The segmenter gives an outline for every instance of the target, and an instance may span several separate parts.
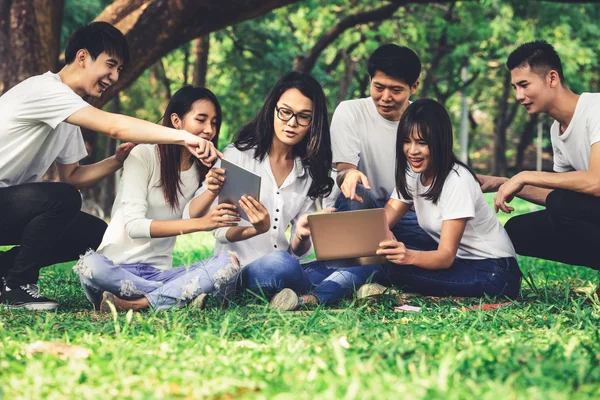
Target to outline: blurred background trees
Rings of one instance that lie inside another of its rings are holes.
[[[61,68],[61,52],[69,35],[79,26],[96,19],[113,23],[127,35],[132,48],[132,62],[120,79],[95,105],[155,122],[159,120],[171,94],[184,84],[204,85],[214,91],[222,103],[224,115],[220,146],[224,147],[240,127],[254,116],[269,89],[282,74],[292,69],[309,72],[321,83],[327,96],[330,114],[341,100],[369,96],[369,80],[365,65],[369,54],[381,44],[394,43],[414,48],[424,64],[420,87],[413,99],[430,96],[444,104],[452,116],[456,134],[456,152],[460,150],[458,136],[464,112],[464,131],[468,136],[467,160],[478,172],[511,175],[523,169],[536,169],[536,137],[541,123],[544,134],[541,141],[543,169],[551,169],[551,150],[548,132],[550,121],[544,116],[530,116],[515,102],[504,60],[519,43],[544,38],[555,46],[563,60],[567,83],[576,93],[599,91],[600,43],[600,6],[590,1],[539,1],[497,0],[448,1],[406,0],[225,0],[200,2],[192,0],[165,1],[157,0],[0,0],[0,94],[29,76]],[[94,162],[114,153],[116,143],[105,137],[86,132],[90,156],[83,162]],[[86,192],[85,197],[99,204],[106,214],[110,212],[116,184],[113,178]]]

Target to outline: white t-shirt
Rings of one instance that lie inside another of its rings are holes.
[[[573,116],[569,125],[563,134],[560,134],[560,125],[556,120],[551,127],[551,140],[554,154],[553,158],[554,164],[554,170],[557,172],[566,172],[575,170],[580,171],[585,171],[589,170],[590,158],[590,149],[593,144],[600,141],[600,93],[582,93],[577,103]]]
[[[54,161],[63,164],[70,164],[78,162],[87,155],[80,128],[63,121],[74,113],[89,105],[68,86],[61,81],[59,75],[48,72],[44,74],[32,77],[18,84],[0,97],[0,176],[0,187],[8,187],[20,184],[38,182]]]
[[[179,207],[174,211],[166,201],[160,183],[161,172],[157,146],[144,144],[136,146],[125,161],[121,180],[113,207],[111,220],[105,233],[97,252],[104,255],[118,265],[122,264],[145,263],[161,269],[167,269],[172,268],[172,254],[176,241],[176,236],[161,238],[150,238],[150,226],[153,220],[174,220],[181,219],[185,205],[191,200],[201,183],[196,166],[180,173],[181,183],[181,193],[178,193]]]
[[[333,163],[348,163],[356,166],[358,170],[364,173],[369,180],[375,198],[384,203],[388,200],[395,186],[395,165],[397,132],[399,121],[393,122],[382,117],[378,112],[372,98],[366,98],[344,101],[338,105],[332,118],[331,125],[331,134],[333,158]]]
[[[422,185],[420,178],[422,174],[407,175],[407,188],[413,199],[407,201],[395,190],[390,198],[413,204],[419,224],[435,241],[440,242],[442,223],[445,220],[468,218],[466,226],[458,248],[457,257],[464,259],[494,259],[508,257],[515,257],[515,251],[508,235],[483,197],[479,184],[473,177],[466,168],[456,164],[446,179],[437,205],[421,196],[431,187]]]
[[[259,258],[273,251],[280,250],[286,251],[295,257],[300,259],[310,254],[311,250],[300,256],[296,256],[292,251],[286,233],[287,226],[292,225],[292,238],[295,234],[295,226],[298,219],[301,215],[316,211],[315,202],[307,194],[312,183],[312,179],[298,156],[295,160],[294,167],[281,186],[277,187],[268,156],[262,162],[253,158],[254,149],[242,152],[230,144],[223,152],[224,158],[261,176],[260,201],[268,211],[271,218],[271,226],[269,231],[246,240],[230,243],[226,237],[226,233],[229,228],[219,228],[212,232],[217,240],[214,253],[226,251],[236,252],[242,265],[246,265]],[[238,226],[252,226],[249,222],[242,220]],[[203,185],[198,191],[198,196],[208,189]],[[185,207],[184,218],[189,218],[189,207]]]

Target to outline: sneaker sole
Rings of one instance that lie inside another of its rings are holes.
[[[207,293],[202,293],[196,297],[197,298],[192,301],[191,305],[201,310],[205,309],[207,305],[208,295]]]
[[[112,312],[110,306],[107,304],[110,303],[114,305],[114,295],[111,293],[107,292],[103,292],[102,297],[102,299],[99,308],[99,312],[102,313],[110,313]]]
[[[5,304],[2,306],[6,309],[25,309],[35,311],[49,311],[54,310],[58,308],[58,303],[27,303],[25,304],[15,305],[11,305]]]
[[[296,293],[292,290],[288,288],[285,288],[273,297],[270,302],[271,307],[279,311],[291,311],[296,309],[298,305],[298,299]]]
[[[383,294],[390,289],[382,285],[376,284],[365,284],[360,287],[356,295],[357,299],[362,299],[374,296],[378,296]]]

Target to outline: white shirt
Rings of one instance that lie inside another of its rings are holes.
[[[368,177],[375,198],[384,203],[388,200],[395,186],[395,165],[397,132],[399,121],[390,121],[382,117],[378,112],[372,97],[344,101],[338,105],[332,118],[331,125],[331,134],[333,158],[333,164],[342,162],[354,165]]]
[[[554,171],[559,172],[566,172],[574,170],[581,171],[585,171],[589,170],[590,158],[590,149],[593,144],[600,141],[600,93],[582,93],[577,103],[573,116],[569,125],[563,134],[560,134],[560,124],[556,120],[551,127],[551,141],[554,154],[553,158],[554,164]]]
[[[87,154],[80,128],[63,121],[74,113],[89,105],[68,86],[61,81],[59,75],[48,72],[47,73],[29,78],[12,88],[0,97],[0,174],[0,187],[7,187],[20,184],[38,182],[54,161],[63,164],[73,164],[84,158]]]
[[[173,210],[165,199],[160,182],[161,175],[159,158],[156,145],[137,145],[131,152],[125,162],[122,176],[113,208],[111,221],[105,233],[97,252],[104,255],[118,265],[122,264],[145,263],[161,269],[168,269],[172,267],[172,252],[176,242],[176,236],[161,238],[151,238],[150,231],[152,220],[174,220],[181,219],[185,205],[191,200],[201,183],[199,174],[195,166],[180,173],[181,183],[181,191],[178,195],[179,207]]]
[[[246,265],[259,258],[276,250],[283,250],[300,259],[311,253],[311,249],[301,256],[296,256],[291,249],[290,242],[286,236],[287,225],[292,225],[292,238],[295,234],[295,226],[298,219],[301,215],[316,211],[315,202],[307,194],[312,183],[312,179],[302,163],[299,157],[295,159],[293,170],[288,175],[281,186],[277,187],[268,156],[262,161],[253,158],[254,149],[242,152],[236,149],[232,144],[223,150],[224,158],[261,176],[260,201],[268,211],[271,218],[271,226],[269,231],[246,240],[231,243],[226,239],[226,232],[231,228],[219,228],[212,232],[217,240],[214,253],[226,251],[236,252],[242,265]],[[249,222],[242,220],[238,226],[252,226]],[[204,184],[198,191],[197,196],[207,190]],[[189,205],[184,212],[184,218],[189,218]]]
[[[407,175],[407,188],[413,199],[405,200],[395,189],[391,198],[410,204],[414,204],[419,226],[429,234],[436,242],[440,243],[442,224],[444,220],[467,218],[467,223],[457,251],[457,257],[464,259],[493,259],[509,257],[515,257],[515,251],[508,235],[485,200],[478,183],[466,168],[456,164],[446,179],[437,205],[421,196],[431,187],[421,184],[421,174]]]

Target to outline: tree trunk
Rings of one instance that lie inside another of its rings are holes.
[[[358,62],[359,60],[347,54],[344,55],[345,67],[345,72],[342,80],[340,83],[339,90],[337,98],[337,104],[345,100],[347,96],[350,84],[354,76]]]
[[[0,0],[0,94],[3,94],[18,83],[33,75],[49,71],[57,72],[60,40],[60,32],[64,0]]]
[[[105,215],[111,215],[112,206],[116,195],[116,172],[107,177],[104,181],[100,195],[100,206],[103,210]],[[117,143],[116,139],[108,137],[105,152],[105,159],[115,154]],[[121,113],[121,106],[119,96],[115,96],[111,103],[110,111],[114,113]]]
[[[492,162],[492,174],[498,176],[506,176],[507,172],[506,151],[506,134],[508,127],[514,119],[519,104],[515,102],[509,105],[509,98],[511,91],[510,80],[511,78],[509,70],[504,73],[503,86],[503,91],[499,106],[499,112],[494,122],[495,123],[494,136],[494,156]]]
[[[515,173],[519,172],[523,170],[524,155],[526,150],[533,141],[536,133],[536,129],[539,119],[539,115],[534,113],[529,119],[522,133],[518,144],[517,149],[515,168]]]
[[[195,57],[193,77],[193,86],[206,87],[206,78],[208,67],[208,58],[210,47],[210,35],[205,35],[197,39],[194,44],[194,53]]]

